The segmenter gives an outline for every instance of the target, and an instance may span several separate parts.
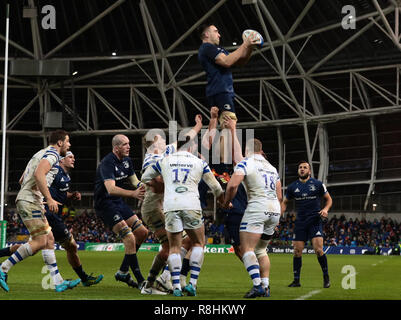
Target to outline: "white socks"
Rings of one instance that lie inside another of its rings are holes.
[[[261,281],[259,269],[260,269],[258,261],[256,256],[254,252],[252,251],[247,251],[249,252],[245,252],[242,258],[243,263],[253,282],[253,286],[257,286],[261,284]]]
[[[19,262],[26,258],[30,256],[32,256],[32,251],[31,247],[29,243],[26,243],[19,247],[17,251],[1,264],[1,270],[5,273],[7,273],[11,267],[12,267]]]
[[[59,272],[56,261],[55,253],[53,249],[43,249],[42,252],[43,259],[49,271],[54,284],[54,285],[58,285],[62,283],[64,281]]]

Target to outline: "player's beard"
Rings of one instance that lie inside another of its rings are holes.
[[[299,178],[302,180],[305,180],[309,178],[309,173],[302,175],[299,174]]]
[[[61,157],[65,157],[68,150],[64,149],[60,149],[60,155]]]

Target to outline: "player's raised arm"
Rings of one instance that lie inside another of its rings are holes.
[[[221,53],[215,57],[215,62],[218,64],[226,68],[229,68],[233,66],[241,59],[249,60],[249,58],[252,52],[253,47],[258,41],[256,38],[256,33],[249,35],[243,42],[240,47],[231,53],[227,55],[223,53]]]
[[[207,131],[206,132],[202,138],[202,145],[205,149],[210,150],[211,147],[216,133],[216,129],[218,120],[218,115],[219,111],[218,107],[213,106],[215,107],[211,107],[210,112],[210,119]]]
[[[238,163],[243,160],[242,149],[237,136],[236,131],[236,125],[237,121],[234,120],[230,117],[226,115],[225,117],[224,115],[224,126],[229,129],[231,133],[233,150],[232,151],[232,157],[234,165]]]

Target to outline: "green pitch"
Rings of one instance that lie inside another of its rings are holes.
[[[46,290],[41,287],[49,287],[49,274],[44,267],[41,253],[17,265],[10,271],[8,281],[10,289],[9,293],[0,290],[0,299],[21,300],[106,300],[137,300],[146,299],[175,300],[179,299],[190,300],[198,299],[205,300],[239,300],[251,287],[251,281],[241,262],[232,254],[206,254],[204,263],[198,283],[198,297],[153,296],[141,295],[138,289],[130,288],[126,284],[115,281],[114,274],[120,265],[123,256],[123,252],[87,252],[83,251],[79,253],[86,273],[104,274],[103,282],[91,287],[84,287],[80,285],[74,289],[61,293],[57,293],[50,289]],[[375,300],[382,299],[391,300],[395,299],[399,300],[401,296],[400,292],[401,275],[400,271],[401,256],[372,256],[328,255],[328,260],[331,283],[331,288],[324,290],[321,270],[315,255],[304,255],[301,277],[302,288],[288,288],[287,286],[292,280],[292,255],[284,254],[270,254],[271,272],[270,276],[271,298],[258,298],[256,299],[285,300],[303,299],[322,300]],[[67,261],[65,251],[56,251],[59,269],[64,279],[77,278]],[[140,252],[138,256],[143,276],[146,277],[155,252]],[[351,272],[342,268],[350,264],[356,272],[353,283]],[[355,284],[355,289],[343,289],[343,283],[346,287]]]

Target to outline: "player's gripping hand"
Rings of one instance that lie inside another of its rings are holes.
[[[224,119],[224,124],[225,128],[232,129],[230,130],[235,130],[236,128],[236,121],[231,118],[230,116],[226,115],[225,114],[223,121]]]
[[[201,114],[197,114],[195,117],[195,123],[198,124],[202,125],[202,116]]]
[[[248,37],[244,39],[243,40],[244,45],[248,48],[255,48],[258,43],[257,33],[255,32],[251,32]]]
[[[215,106],[211,107],[210,111],[211,119],[216,119],[218,118],[219,108]]]
[[[143,185],[141,186],[137,189],[132,191],[132,197],[142,201],[144,198],[145,192],[145,188]]]

